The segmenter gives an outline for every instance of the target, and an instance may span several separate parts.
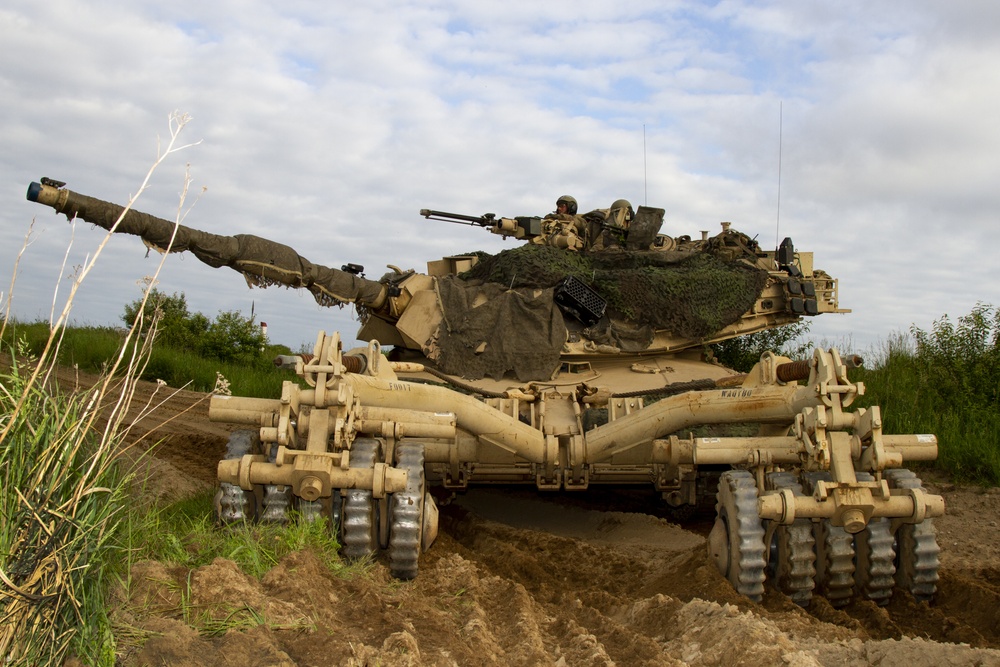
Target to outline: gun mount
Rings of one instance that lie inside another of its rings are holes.
[[[741,594],[760,601],[766,581],[804,606],[817,592],[838,606],[860,595],[883,605],[897,585],[926,600],[935,594],[939,563],[932,519],[945,511],[942,499],[925,491],[905,464],[937,457],[934,435],[884,435],[879,407],[848,410],[865,388],[847,377],[856,360],[819,348],[804,362],[765,353],[750,374],[739,376],[706,358],[705,345],[810,317],[839,311],[837,280],[813,266],[812,253],[797,251],[789,239],[770,252],[724,222],[720,234],[672,237],[659,233],[664,210],[642,207],[624,223],[605,217],[539,218],[538,234],[509,219],[421,210],[424,216],[478,226],[528,242],[493,256],[462,254],[429,263],[427,273],[394,269],[377,281],[364,279],[359,265],[346,264],[340,271],[309,261],[287,246],[250,235],[218,236],[70,192],[59,183],[32,183],[27,198],[112,231],[140,236],[147,245],[162,251],[189,251],[206,264],[238,270],[253,287],[279,284],[308,289],[324,305],[356,304],[363,324],[357,336],[369,346],[345,352],[339,334],[318,333],[313,354],[285,358],[305,383],[284,382],[279,400],[213,396],[210,417],[249,428],[235,433],[218,470],[216,509],[220,521],[288,520],[292,508],[308,519],[328,518],[350,559],[387,551],[391,573],[406,580],[417,575],[419,554],[431,546],[438,527],[431,486],[454,493],[480,483],[528,484],[540,490],[578,492],[600,484],[650,488],[678,517],[712,499],[717,513],[708,548],[719,570]],[[755,425],[756,434],[694,437],[691,428],[716,429],[735,424]]]

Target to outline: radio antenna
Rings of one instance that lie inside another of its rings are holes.
[[[648,205],[648,182],[647,175],[646,152],[646,127],[643,123],[643,155],[644,177],[644,199],[643,204]]]
[[[783,124],[782,111],[782,102],[779,101],[779,130],[778,163],[777,190],[776,221],[775,249],[779,246],[780,212],[781,182],[782,152],[782,128]]]

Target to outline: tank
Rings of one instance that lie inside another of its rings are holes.
[[[354,305],[359,315],[361,348],[345,349],[339,333],[318,332],[313,353],[279,358],[276,363],[294,368],[301,382],[285,381],[279,399],[212,396],[210,418],[238,426],[218,467],[217,515],[220,523],[328,519],[348,559],[386,553],[392,575],[405,580],[418,576],[420,556],[437,537],[437,501],[479,484],[521,484],[552,493],[572,493],[603,485],[650,491],[676,516],[704,504],[714,504],[715,521],[707,541],[710,558],[740,594],[759,602],[768,584],[804,607],[817,594],[839,607],[859,596],[885,605],[897,586],[926,601],[936,593],[939,561],[932,519],[945,513],[942,497],[926,492],[907,464],[937,458],[935,435],[883,434],[879,407],[848,409],[865,388],[847,375],[861,360],[833,349],[815,349],[809,359],[793,360],[767,352],[748,374],[737,374],[712,361],[709,344],[825,314],[840,312],[837,280],[813,266],[813,256],[786,240],[769,251],[725,221],[715,235],[673,236],[662,233],[663,209],[621,203],[586,214],[504,218],[420,210],[426,218],[476,226],[517,242],[497,255],[465,254],[430,261],[425,273],[393,267],[379,280],[366,279],[363,267],[348,263],[337,269],[313,263],[286,245],[249,235],[214,235],[66,190],[60,182],[45,179],[29,186],[27,198],[114,232],[135,235],[160,252],[189,251],[212,267],[230,266],[254,286],[284,285],[309,290],[322,305]]]

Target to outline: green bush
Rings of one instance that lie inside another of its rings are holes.
[[[935,321],[929,332],[912,326],[909,336],[899,335],[889,339],[870,367],[852,373],[852,379],[864,381],[867,393],[857,401],[859,406],[880,405],[885,433],[932,433],[938,437],[939,454],[936,466],[947,471],[957,479],[989,485],[1000,485],[1000,342],[1000,314],[990,305],[978,304],[972,311],[953,322],[947,315]]]
[[[940,408],[940,401],[953,401],[958,397],[972,407],[995,411],[1000,404],[1000,312],[989,305],[978,303],[969,314],[959,317],[956,325],[946,316],[935,321],[929,333],[915,327],[910,329],[916,343],[916,370],[921,382],[933,391],[923,396],[931,399],[928,408]]]
[[[140,315],[146,323],[157,321],[157,343],[179,349],[194,350],[200,355],[228,362],[248,362],[259,356],[267,344],[266,336],[252,318],[246,318],[238,311],[221,311],[214,321],[200,313],[189,313],[184,293],[167,295],[152,287],[145,301],[141,298],[125,306],[122,319],[130,328]]]

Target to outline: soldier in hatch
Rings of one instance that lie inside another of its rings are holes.
[[[609,209],[597,209],[582,216],[588,221],[587,232],[588,250],[602,250],[610,248],[624,247],[625,241],[630,224],[634,216],[634,211],[629,201],[624,199],[619,199],[614,202]]]
[[[578,205],[575,198],[565,194],[557,199],[555,211],[544,216],[541,235],[532,239],[531,243],[549,245],[575,251],[585,249],[587,245],[587,239],[588,223],[583,216],[578,214]]]

